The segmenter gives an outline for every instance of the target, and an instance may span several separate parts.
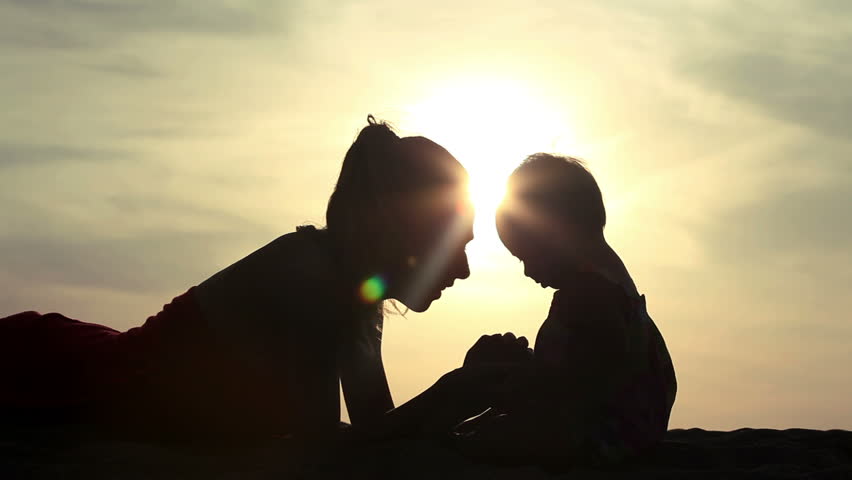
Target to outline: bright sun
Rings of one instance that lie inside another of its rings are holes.
[[[548,106],[544,99],[537,97],[533,91],[516,82],[503,79],[470,79],[436,90],[421,102],[411,107],[404,126],[405,130],[425,135],[447,148],[470,172],[470,195],[476,209],[475,239],[467,249],[471,263],[481,263],[501,248],[494,225],[494,213],[504,194],[506,179],[513,169],[529,154],[541,151],[569,151],[573,144],[564,116]]]

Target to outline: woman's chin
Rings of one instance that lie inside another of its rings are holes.
[[[408,301],[400,299],[401,302],[405,305],[407,309],[418,313],[422,313],[426,311],[431,306],[432,302],[440,298],[441,294],[439,291],[438,293],[430,298],[420,299],[414,300],[409,298]]]
[[[408,308],[413,311],[418,313],[422,313],[428,310],[434,300],[435,299],[425,300],[420,302],[416,302],[415,304]]]

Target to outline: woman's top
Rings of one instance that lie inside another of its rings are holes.
[[[340,377],[356,399],[383,412],[390,401],[379,351],[361,348],[360,321],[378,321],[378,317],[363,314],[372,307],[357,303],[344,278],[325,231],[304,227],[277,239],[179,296],[143,325],[122,333],[107,327],[71,319],[57,313],[26,312],[0,319],[0,374],[5,389],[0,404],[6,411],[33,411],[36,416],[65,409],[83,413],[88,422],[97,417],[108,423],[124,423],[131,427],[199,433],[204,430],[315,434],[338,427]],[[386,398],[372,399],[373,392],[386,393]],[[362,378],[366,384],[361,390],[356,386]]]
[[[365,304],[358,296],[357,283],[348,277],[341,256],[351,252],[337,252],[332,246],[328,231],[301,226],[297,231],[283,236],[214,275],[197,287],[195,292],[201,311],[211,330],[231,356],[262,379],[263,390],[252,400],[264,414],[259,420],[268,424],[280,424],[278,430],[316,434],[337,427],[340,419],[340,387],[342,382],[352,421],[371,420],[393,407],[381,359],[381,304]]]
[[[242,364],[240,369],[258,377],[256,382],[264,386],[259,392],[245,392],[244,406],[263,413],[261,421],[285,431],[333,425],[339,421],[339,382],[337,368],[338,323],[345,314],[339,299],[340,289],[334,263],[328,250],[320,240],[320,231],[304,229],[280,237],[211,277],[195,288],[195,296],[204,319],[226,355]]]

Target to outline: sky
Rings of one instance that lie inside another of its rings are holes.
[[[222,0],[153,2],[138,0],[0,0],[0,316],[24,310],[53,311],[123,330],[143,323],[173,297],[301,223],[320,225],[345,152],[370,114],[393,123],[402,135],[424,135],[441,143],[469,168],[480,213],[470,251],[472,273],[424,313],[390,314],[385,323],[384,360],[391,388],[399,405],[460,364],[468,347],[482,334],[510,331],[533,338],[546,315],[552,293],[522,276],[522,265],[498,245],[489,211],[509,171],[529,153],[547,151],[582,157],[599,181],[608,208],[607,238],[625,261],[667,342],[678,375],[679,390],[670,426],[728,430],[742,427],[852,429],[852,294],[852,49],[852,3],[840,0],[459,2]]]

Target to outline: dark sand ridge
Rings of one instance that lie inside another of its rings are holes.
[[[728,432],[707,431],[699,429],[673,430],[657,453],[637,464],[614,469],[580,469],[557,471],[534,467],[501,467],[474,462],[445,447],[421,439],[345,447],[323,457],[283,440],[248,446],[219,447],[107,440],[74,428],[30,429],[25,430],[8,429],[0,433],[0,478],[119,478],[126,479],[159,478],[237,479],[296,478],[398,479],[407,478],[440,479],[632,479],[758,479],[767,478],[852,479],[852,432],[839,430],[822,431],[798,429],[786,430],[744,429]]]

